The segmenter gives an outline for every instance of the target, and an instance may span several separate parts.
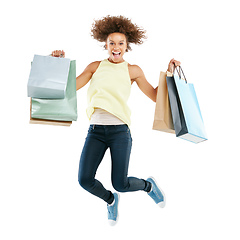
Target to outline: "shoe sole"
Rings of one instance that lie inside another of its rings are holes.
[[[166,204],[166,197],[164,193],[157,183],[157,181],[152,177],[148,177],[151,179],[152,179],[161,192],[163,196],[163,198],[164,200],[156,204],[161,208],[164,208]]]

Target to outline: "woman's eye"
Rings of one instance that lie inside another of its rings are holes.
[[[112,43],[111,41],[110,45],[114,45],[113,41]]]

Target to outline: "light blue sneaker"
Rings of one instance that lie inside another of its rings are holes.
[[[113,193],[114,197],[114,202],[112,206],[111,205],[107,205],[108,213],[108,221],[111,226],[117,225],[116,224],[118,220],[119,215],[118,212],[118,207],[120,196],[118,193]]]
[[[155,179],[153,177],[149,177],[146,181],[150,182],[152,184],[152,188],[151,189],[149,193],[148,191],[148,194],[155,202],[159,207],[164,208],[166,203],[166,199],[164,194],[163,192],[158,186]]]

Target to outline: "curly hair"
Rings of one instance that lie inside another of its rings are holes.
[[[139,45],[143,43],[143,39],[146,39],[146,31],[131,22],[131,20],[127,18],[120,15],[121,16],[111,16],[109,15],[99,20],[95,20],[93,24],[92,23],[91,35],[93,38],[101,42],[106,42],[107,38],[108,38],[109,34],[117,32],[125,35],[127,40],[127,50],[125,51],[131,50],[130,43],[138,44]]]

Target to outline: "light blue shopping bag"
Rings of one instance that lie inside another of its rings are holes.
[[[45,56],[35,55],[32,62],[31,69],[28,82],[28,97],[38,98],[43,99],[63,99],[65,96],[66,88],[67,84],[70,65],[70,59],[64,58],[60,58],[49,56]]]
[[[187,82],[186,79],[182,79],[180,72],[182,70],[180,66],[179,68],[178,74],[174,74],[174,77],[167,78],[168,86],[170,94],[169,95],[172,114],[174,121],[174,125],[176,136],[181,138],[192,142],[197,143],[207,140],[207,136],[203,120],[198,101],[195,90],[193,84]]]

